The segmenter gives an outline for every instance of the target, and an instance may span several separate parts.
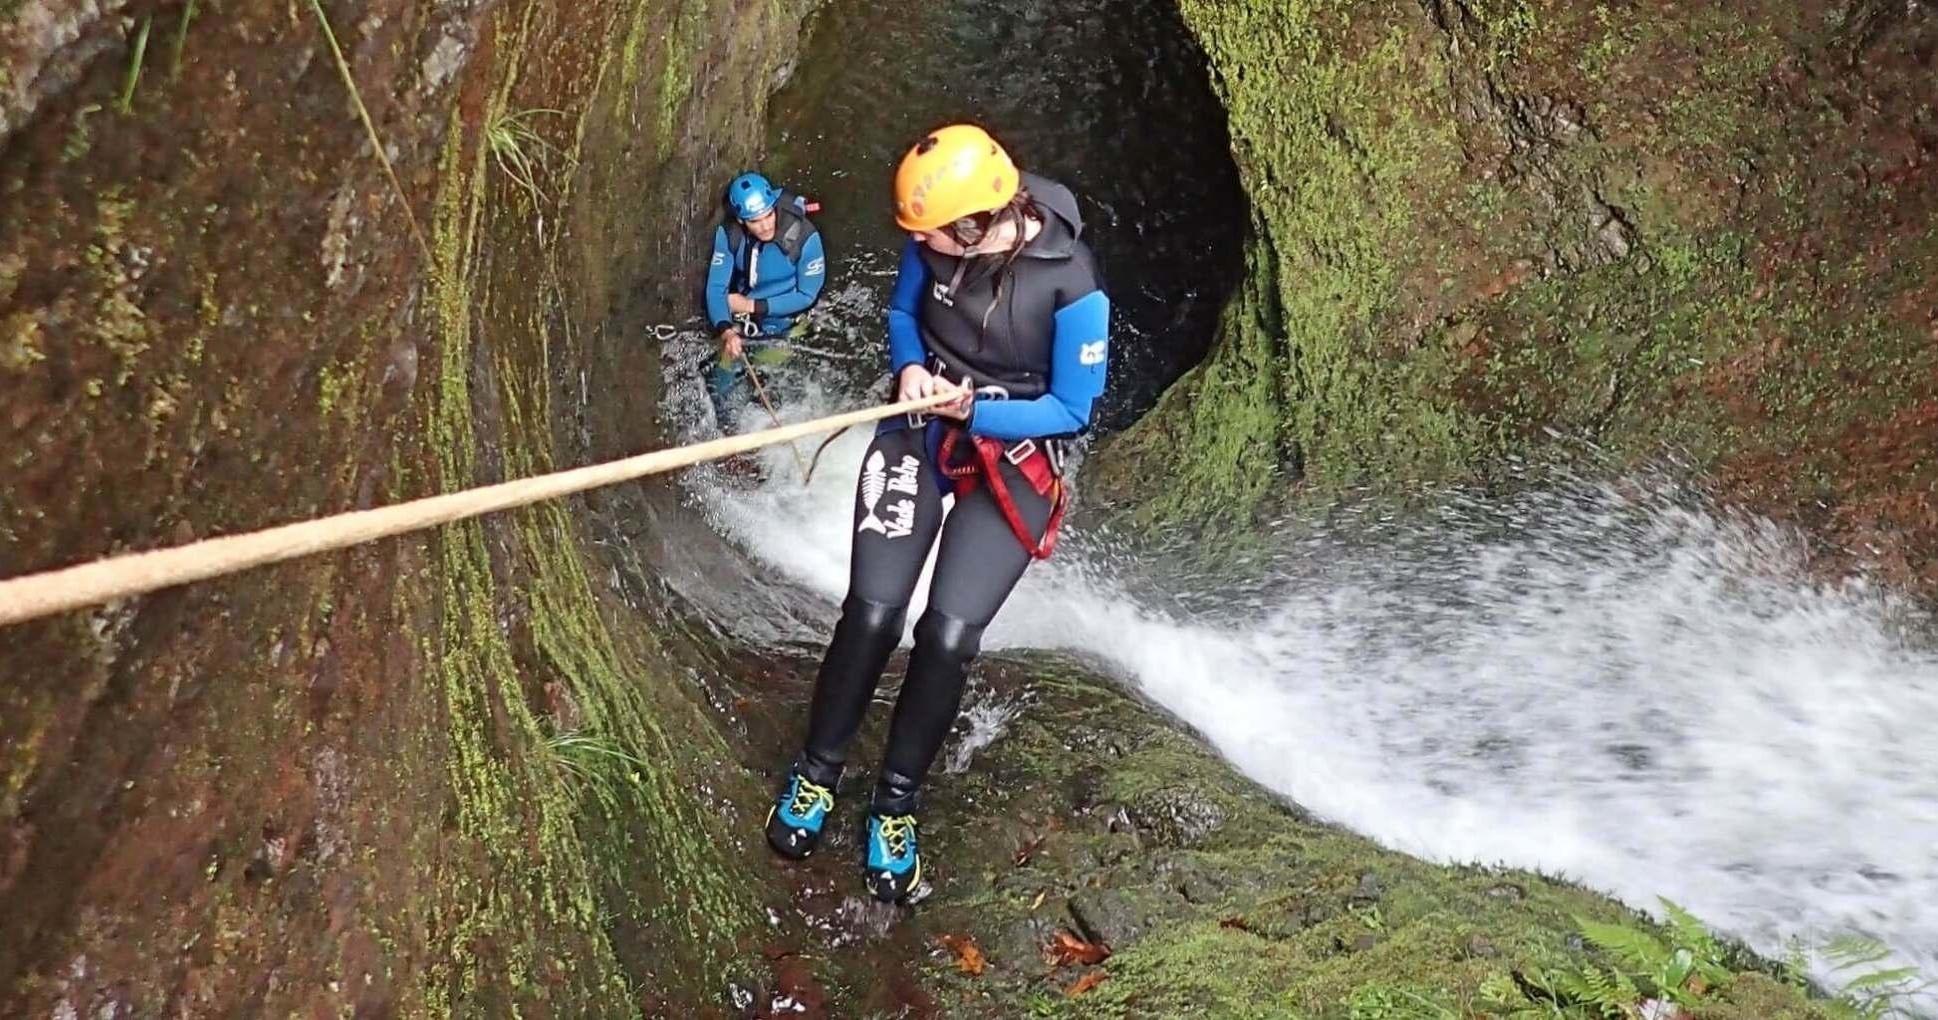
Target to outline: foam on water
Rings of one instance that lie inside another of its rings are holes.
[[[987,635],[986,647],[1065,649],[1089,656],[1199,730],[1242,771],[1310,810],[1386,844],[1433,860],[1511,864],[1562,874],[1646,908],[1663,895],[1764,951],[1781,955],[1788,940],[1856,930],[1879,938],[1930,975],[1938,968],[1938,658],[1910,638],[1931,626],[1903,601],[1860,584],[1827,587],[1805,581],[1798,537],[1770,524],[1721,517],[1669,482],[1571,483],[1499,502],[1451,499],[1437,513],[1402,521],[1372,516],[1285,544],[1264,581],[1188,615],[1141,604],[1120,581],[1126,566],[1081,537],[1054,561],[1034,567]],[[859,429],[833,442],[806,490],[785,448],[764,451],[767,480],[749,491],[696,475],[692,492],[720,531],[786,577],[837,601],[845,591],[853,479],[869,436]],[[783,416],[799,419],[833,409],[830,387],[792,406]]]

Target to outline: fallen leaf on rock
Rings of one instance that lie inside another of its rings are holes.
[[[1032,912],[1040,908],[1046,899],[1048,890],[1047,889],[1039,892],[1031,904],[1030,909]]]
[[[1030,840],[1018,848],[1013,855],[1013,864],[1018,867],[1026,866],[1047,839],[1047,834]]]
[[[1104,981],[1107,976],[1106,972],[1102,970],[1094,970],[1085,974],[1069,987],[1066,991],[1066,997],[1077,997],[1093,989]]]
[[[1054,966],[1065,966],[1076,965],[1089,966],[1102,962],[1112,954],[1108,946],[1089,942],[1065,930],[1059,929],[1046,947],[1046,956]]]
[[[956,955],[956,965],[961,972],[971,976],[979,976],[984,973],[988,963],[982,952],[970,936],[941,935],[937,939]]]

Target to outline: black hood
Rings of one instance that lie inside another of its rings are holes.
[[[1084,226],[1073,193],[1062,184],[1024,171],[1021,175],[1022,186],[1028,191],[1035,208],[1043,214],[1043,230],[1026,245],[1021,254],[1025,257],[1049,259],[1068,259],[1072,254]]]

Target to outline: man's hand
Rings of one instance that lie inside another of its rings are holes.
[[[946,393],[958,393],[959,400],[932,408],[929,413],[960,420],[967,419],[974,397],[973,391],[956,385],[944,378],[933,374],[920,364],[910,364],[903,369],[898,381],[898,400],[905,401],[919,399]]]
[[[754,314],[756,307],[756,302],[748,296],[736,293],[732,293],[727,296],[727,303],[731,313],[738,315],[747,314]]]
[[[727,361],[739,360],[743,353],[743,338],[738,330],[730,328],[720,333],[723,355]]]

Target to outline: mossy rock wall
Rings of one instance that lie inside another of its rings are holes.
[[[806,4],[680,0],[466,3],[420,0],[89,4],[22,0],[0,9],[0,574],[12,574],[562,467],[581,455],[561,426],[585,391],[575,366],[633,343],[606,323],[641,278],[683,294],[691,239],[709,207],[718,165],[752,156],[769,87],[794,54]],[[650,636],[620,620],[569,506],[554,504],[8,629],[0,666],[0,1012],[9,1015],[687,1015],[718,1001],[758,906],[731,866],[701,860],[720,815],[689,790],[725,752]],[[398,182],[378,162],[318,16],[327,18]],[[608,441],[642,446],[647,426]]]
[[[1246,520],[1299,492],[1367,483],[1385,491],[1487,475],[1507,457],[1553,448],[1555,435],[1591,441],[1627,460],[1672,447],[1709,471],[1726,495],[1763,511],[1807,521],[1844,547],[1876,546],[1887,574],[1938,583],[1938,459],[1923,455],[1938,437],[1938,115],[1938,10],[1923,2],[1568,3],[1545,0],[1180,2],[1229,108],[1234,154],[1255,209],[1250,280],[1229,307],[1215,353],[1154,414],[1092,464],[1097,490],[1136,502],[1144,519],[1196,525]],[[1185,479],[1149,492],[1149,478]]]

